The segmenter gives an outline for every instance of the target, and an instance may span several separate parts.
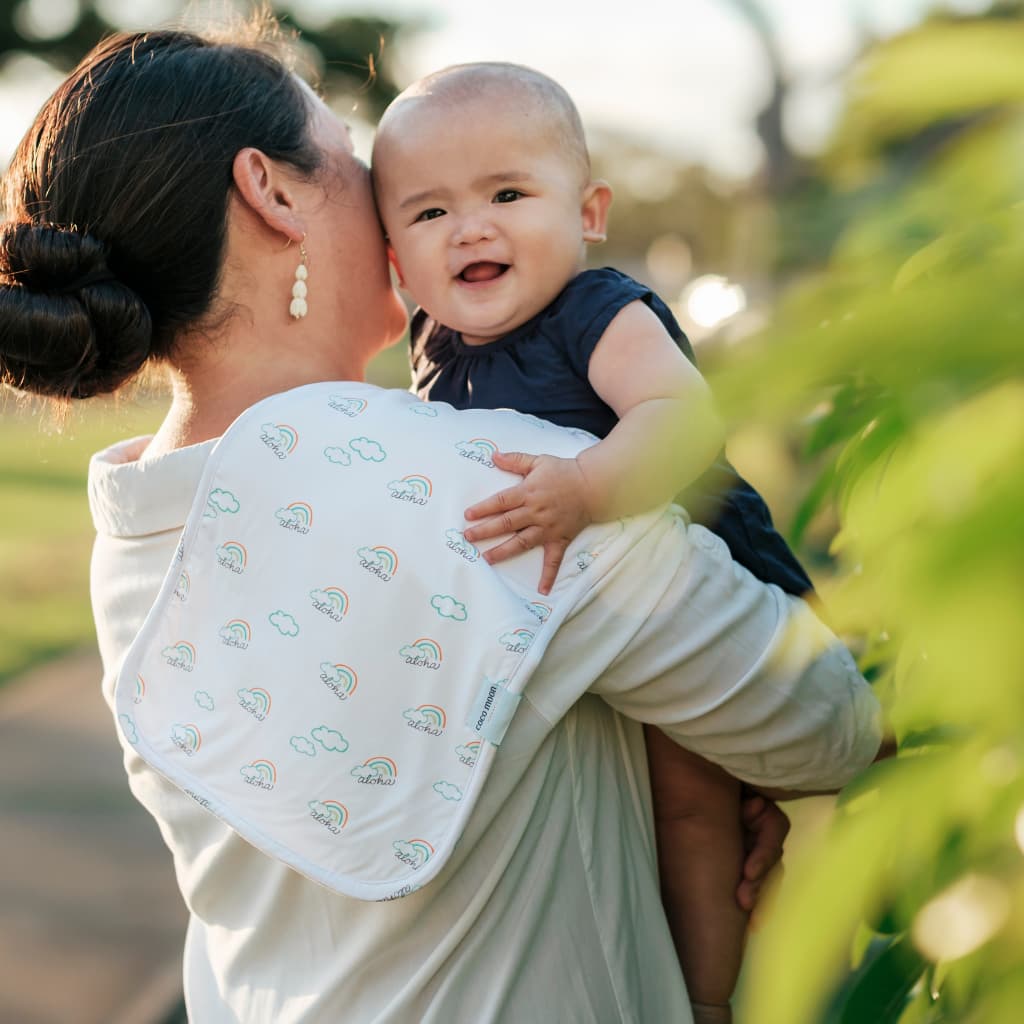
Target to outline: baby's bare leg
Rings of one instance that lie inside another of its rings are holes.
[[[744,838],[740,813],[741,784],[719,767],[677,745],[654,726],[644,726],[652,791],[662,900],[691,1001],[707,1008],[695,1010],[695,1020],[728,1021],[727,1007],[738,978],[749,914],[737,904],[736,891],[743,872]]]

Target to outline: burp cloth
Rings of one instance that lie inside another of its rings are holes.
[[[491,568],[462,534],[464,508],[519,479],[493,468],[493,452],[518,450],[572,457],[596,439],[511,411],[461,410],[356,382],[309,385],[263,400],[240,416],[213,449],[170,571],[118,677],[115,699],[122,734],[147,762],[261,850],[341,894],[372,900],[398,898],[424,885],[444,866],[485,783],[497,747],[551,635],[579,599],[658,518],[655,514],[587,529],[571,547],[551,596],[539,597],[540,550]]]

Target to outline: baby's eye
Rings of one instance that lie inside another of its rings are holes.
[[[423,211],[416,217],[414,222],[421,222],[433,220],[444,215],[445,211],[439,208],[431,208]]]
[[[522,198],[524,194],[520,191],[516,189],[504,189],[495,194],[493,202],[498,203],[508,203],[513,202],[520,198]]]

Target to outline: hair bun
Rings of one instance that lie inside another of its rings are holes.
[[[151,351],[152,329],[150,313],[138,294],[111,273],[104,244],[89,234],[50,224],[13,223],[0,226],[0,272],[8,278],[0,287],[0,380],[13,386],[62,398],[83,398],[112,391],[139,370]]]
[[[96,238],[73,229],[46,224],[16,223],[4,226],[0,235],[0,270],[22,286],[34,292],[70,293],[76,290],[77,282],[89,279],[114,279],[107,265],[106,250]]]

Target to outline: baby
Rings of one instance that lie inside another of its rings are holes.
[[[512,534],[485,554],[492,563],[541,544],[546,549],[540,593],[549,592],[568,544],[587,524],[641,512],[671,499],[713,466],[712,528],[728,542],[734,558],[759,577],[797,595],[811,589],[810,581],[777,533],[761,498],[720,459],[723,432],[687,341],[666,305],[646,287],[613,269],[581,271],[586,244],[604,241],[612,190],[592,177],[582,125],[572,100],[557,83],[530,69],[508,64],[469,64],[445,69],[414,84],[395,100],[381,119],[373,150],[373,176],[378,205],[399,279],[420,307],[411,325],[414,389],[423,397],[461,407],[511,407],[603,438],[572,460],[497,452],[494,464],[524,477],[520,483],[467,510],[466,539],[475,542]],[[646,727],[664,903],[691,997],[704,1019],[724,1019],[741,960],[746,917],[734,899],[743,861],[739,782]]]

